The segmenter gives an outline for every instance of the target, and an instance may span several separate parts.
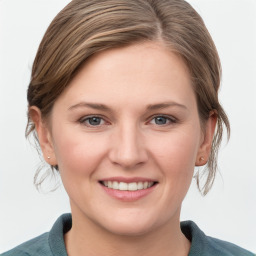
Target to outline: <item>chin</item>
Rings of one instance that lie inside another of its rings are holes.
[[[158,219],[153,216],[146,216],[145,214],[141,215],[137,214],[121,215],[121,214],[117,216],[111,216],[110,215],[108,219],[105,219],[104,223],[97,223],[100,225],[106,230],[112,233],[112,234],[124,236],[137,236],[149,233],[152,230],[161,224]]]
[[[152,226],[148,225],[147,223],[143,224],[141,222],[138,226],[138,223],[121,223],[117,224],[114,224],[114,225],[110,227],[106,227],[108,231],[112,233],[113,234],[120,236],[138,236],[150,233],[151,229],[152,231]]]

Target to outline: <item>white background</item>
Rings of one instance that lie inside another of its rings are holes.
[[[190,2],[202,16],[211,33],[219,51],[223,67],[223,79],[221,93],[221,101],[231,121],[232,135],[229,144],[224,143],[220,153],[219,162],[221,175],[217,175],[214,187],[206,197],[202,197],[196,190],[195,182],[193,182],[189,193],[183,205],[182,219],[193,219],[206,234],[235,243],[252,251],[256,252],[256,164],[256,60],[256,0],[191,0]],[[38,193],[33,185],[33,176],[39,162],[36,151],[24,138],[24,133],[26,122],[26,90],[28,85],[32,63],[39,43],[46,29],[50,22],[60,9],[64,7],[69,1],[65,0],[0,0],[0,169],[0,253],[18,244],[49,230],[58,216],[65,212],[69,212],[68,199],[62,187],[54,193],[42,194]]]

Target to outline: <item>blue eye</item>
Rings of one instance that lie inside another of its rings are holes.
[[[96,116],[90,116],[92,117],[83,118],[80,122],[88,126],[99,126],[104,124],[104,120],[100,117]]]
[[[167,125],[171,123],[175,123],[175,120],[172,118],[164,116],[156,116],[151,120],[150,124],[151,123],[161,126],[162,125]]]
[[[101,123],[102,119],[98,117],[90,117],[92,118],[88,118],[88,120],[89,124],[94,126],[102,124]]]
[[[159,125],[163,125],[167,123],[168,122],[167,118],[162,116],[159,116],[154,118],[156,124]]]

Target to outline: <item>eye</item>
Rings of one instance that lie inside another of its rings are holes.
[[[170,117],[164,116],[155,116],[150,122],[151,124],[155,124],[160,126],[163,125],[167,125],[173,123],[177,122],[176,121],[175,119]]]
[[[106,123],[104,119],[98,116],[89,116],[91,117],[86,117],[81,119],[80,122],[81,123],[87,126],[98,126],[105,125]]]

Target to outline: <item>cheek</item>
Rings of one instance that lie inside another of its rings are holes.
[[[94,171],[104,155],[106,151],[106,146],[105,148],[103,141],[99,137],[86,134],[63,129],[58,131],[54,138],[55,152],[60,171],[65,175],[72,174],[72,176],[78,176],[88,175]]]
[[[153,142],[156,154],[160,157],[170,158],[176,162],[175,159],[182,164],[190,161],[195,160],[199,147],[200,141],[199,133],[188,133],[182,132],[178,131],[180,132],[175,132],[162,138],[157,137]],[[183,159],[183,161],[180,160]]]
[[[155,138],[152,144],[154,150],[152,150],[152,155],[162,171],[165,175],[164,176],[169,179],[174,181],[183,180],[183,181],[191,178],[193,174],[198,148],[199,150],[200,139],[200,135],[197,131],[189,130],[190,132],[181,131],[173,132],[172,134],[168,134],[165,138]]]

